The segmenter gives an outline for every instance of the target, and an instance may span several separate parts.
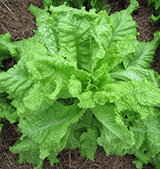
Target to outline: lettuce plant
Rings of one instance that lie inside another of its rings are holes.
[[[30,162],[28,163],[38,164],[36,168],[41,168],[44,159],[49,158],[51,165],[59,161],[56,157],[60,151],[67,148],[72,149],[79,148],[81,155],[93,160],[98,145],[103,146],[107,156],[111,154],[120,155],[133,154],[137,157],[134,162],[139,169],[142,168],[143,163],[152,163],[156,169],[160,168],[160,88],[160,78],[159,74],[150,68],[156,49],[160,42],[160,32],[155,32],[153,41],[145,42],[138,42],[136,38],[139,34],[136,29],[136,22],[132,19],[131,14],[139,6],[135,0],[131,0],[130,6],[126,9],[108,16],[106,12],[102,11],[97,14],[93,9],[88,12],[84,9],[75,9],[64,5],[57,7],[51,6],[48,13],[46,9],[40,9],[32,5],[29,9],[37,19],[38,30],[35,30],[34,37],[20,41],[10,42],[10,34],[0,35],[0,43],[1,55],[0,62],[2,67],[2,60],[12,56],[17,62],[17,64],[4,73],[3,69],[0,73],[0,117],[11,122],[19,121],[18,128],[22,135],[15,145],[9,148],[14,153],[19,153],[19,163]]]

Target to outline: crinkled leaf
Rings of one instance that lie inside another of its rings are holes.
[[[146,79],[147,80],[154,84],[158,87],[159,85],[159,81],[158,79],[160,75],[159,76],[158,72],[153,71],[155,70],[150,70],[142,68],[134,67],[130,67],[126,69],[119,69],[114,72],[111,72],[110,75],[115,80],[132,81],[142,81]]]
[[[83,114],[85,110],[80,109],[76,104],[74,104],[70,106],[64,106],[61,104],[57,102],[55,102],[51,107],[43,111],[39,111],[39,113],[34,115],[32,113],[32,117],[28,116],[29,117],[25,119],[21,119],[20,122],[19,126],[24,136],[27,136],[33,139],[35,143],[41,144],[41,154],[41,158],[46,158],[51,150],[48,146],[56,144],[58,145],[66,133],[68,129],[69,125],[76,122]],[[42,157],[43,155],[46,157]]]
[[[74,65],[59,55],[54,57],[54,58],[50,56],[46,55],[46,56],[38,54],[32,55],[34,54],[30,54],[30,57],[26,64],[29,72],[34,78],[34,86],[24,100],[25,106],[32,110],[40,109],[44,106],[51,105],[56,99],[61,98],[69,98],[70,94],[67,88],[68,86],[68,82],[73,74],[80,80],[87,83],[88,79],[88,73],[82,70],[77,69]],[[69,90],[73,90],[70,88],[69,86]]]
[[[76,79],[74,75],[73,75],[69,81],[68,87],[69,89],[69,91],[73,97],[75,97],[79,95],[82,91],[82,84],[80,80]]]
[[[125,10],[121,10],[120,12],[116,12],[112,14],[111,15],[112,25],[113,29],[112,38],[111,38],[109,43],[108,46],[112,46],[115,43],[120,40],[121,42],[121,38],[126,36],[127,35],[133,35],[137,36],[138,34],[136,29],[137,25],[135,21],[134,22],[131,16],[132,12],[137,9],[139,5],[137,1],[136,0],[132,0],[129,2],[131,2],[130,6]]]
[[[141,118],[146,118],[149,114],[153,115],[155,110],[154,111],[154,107],[159,107],[160,103],[160,92],[158,88],[153,84],[148,82],[148,81],[145,80],[141,82],[135,81],[131,81],[127,83],[125,82],[120,82],[107,84],[103,89],[105,89],[106,92],[102,93],[105,95],[102,97],[112,103],[114,102],[119,112],[127,110],[130,111],[134,111],[139,114],[140,114]]]
[[[9,33],[4,34],[0,35],[0,67],[5,67],[2,65],[2,61],[5,59],[9,59],[7,58],[12,57],[16,59],[17,60],[19,58],[17,54],[17,52],[16,45],[12,42],[10,42],[11,36]]]
[[[19,156],[19,162],[21,163],[25,163],[27,162],[31,164],[38,164],[39,167],[41,167],[43,162],[43,160],[39,158],[40,151],[39,146],[38,144],[37,144],[29,138],[27,137],[26,136],[23,140],[19,139],[14,146],[10,147],[11,152],[17,154],[18,152]]]
[[[71,126],[71,130],[70,135],[67,142],[66,148],[75,149],[75,148],[79,148],[80,150],[80,152],[83,157],[85,156],[91,160],[95,161],[94,160],[94,155],[98,146],[97,139],[99,135],[99,128],[103,127],[102,126],[98,120],[94,118],[94,116],[92,112],[88,109],[84,114],[76,123]]]
[[[10,69],[6,72],[1,72],[0,75],[0,83],[2,91],[7,91],[8,94],[9,92],[9,98],[14,98],[21,94],[21,91],[25,90],[31,86],[32,85],[32,81],[29,80],[29,75],[27,70],[25,66],[24,65],[24,61],[22,60],[20,61],[19,61],[17,65],[13,66],[15,67]]]
[[[154,39],[151,41],[147,42],[143,41],[144,42],[139,42],[139,46],[138,44],[136,51],[134,53],[130,54],[126,57],[125,58],[123,61],[125,68],[132,67],[148,69],[152,68],[151,67],[151,63],[153,62],[153,58],[155,54],[155,52],[160,42],[160,33],[158,32],[156,33],[154,33]]]
[[[123,149],[131,148],[135,143],[135,141],[133,133],[127,129],[127,128],[121,120],[122,119],[116,120],[117,116],[115,110],[116,112],[116,107],[112,104],[106,103],[108,104],[106,104],[102,106],[97,105],[96,107],[92,109],[92,111],[95,115],[98,120],[102,123],[103,127],[103,128],[101,131],[101,135],[98,139],[98,143],[105,148],[103,149],[105,150],[107,155],[110,155],[115,150],[116,152],[116,149],[120,149],[119,155],[121,154],[120,152],[124,150]],[[109,145],[111,146],[108,146]]]
[[[96,42],[95,41],[91,35],[91,27],[94,21],[97,16],[93,11],[89,13],[87,13],[84,8],[82,11],[75,10],[71,8],[67,7],[61,6],[58,8],[51,6],[50,11],[56,15],[52,15],[52,20],[58,20],[56,29],[58,36],[57,34],[59,52],[57,52],[68,60],[73,62],[74,61],[78,68],[90,71],[91,67],[91,63],[93,55],[93,51],[92,47],[94,46]],[[77,20],[77,14],[79,17],[81,12],[81,20]],[[66,12],[67,10],[67,14],[66,16]]]
[[[0,93],[0,119],[3,118],[4,118],[10,121],[10,123],[14,123],[14,122],[18,121],[19,118],[15,108],[11,106],[10,101],[11,100],[7,99],[7,95],[4,93]]]
[[[87,132],[83,133],[82,134],[80,137],[80,142],[81,140],[82,144],[80,148],[81,155],[84,157],[86,156],[89,159],[93,161],[94,161],[94,156],[96,152],[98,145],[97,141],[98,131],[94,129],[88,129]]]
[[[148,143],[149,155],[153,157],[160,152],[160,116],[156,116],[158,117],[152,117],[145,119],[144,124],[146,128],[147,139]],[[160,114],[160,111],[159,112]]]

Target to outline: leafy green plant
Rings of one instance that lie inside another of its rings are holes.
[[[154,4],[154,6],[156,10],[156,16],[152,15],[151,18],[153,21],[158,21],[160,17],[160,1],[158,0],[148,0],[148,5],[151,6],[151,4]]]
[[[31,38],[20,41],[10,42],[11,34],[0,35],[1,63],[3,67],[2,60],[12,56],[18,63],[6,72],[0,71],[0,117],[11,122],[19,121],[18,128],[22,135],[15,145],[9,148],[14,153],[19,153],[19,163],[30,162],[28,163],[38,164],[36,168],[41,168],[43,161],[46,157],[50,160],[51,165],[59,161],[56,157],[60,151],[67,148],[72,149],[79,148],[82,156],[94,161],[94,155],[99,145],[103,146],[107,156],[111,154],[119,155],[134,154],[137,158],[134,162],[139,169],[142,168],[143,163],[152,163],[156,169],[160,168],[160,94],[160,75],[150,68],[156,49],[160,42],[160,32],[154,33],[154,39],[149,42],[138,42],[135,37],[139,34],[136,29],[136,22],[132,19],[131,14],[138,6],[137,1],[131,0],[130,6],[126,9],[108,16],[106,12],[102,11],[97,14],[93,9],[88,12],[83,8],[79,10],[64,5],[57,7],[51,6],[48,13],[46,8],[40,9],[32,5],[29,9],[37,19],[38,30],[35,30],[35,36]]]

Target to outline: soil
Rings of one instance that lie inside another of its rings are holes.
[[[23,38],[28,38],[34,36],[33,30],[38,28],[36,26],[36,21],[32,14],[28,10],[31,3],[39,8],[43,8],[42,4],[42,0],[0,0],[0,34],[4,34],[8,32],[12,35],[11,41],[15,40],[20,40]],[[59,153],[58,157],[60,161],[52,167],[47,159],[45,159],[43,165],[43,169],[105,169],[136,169],[136,166],[131,162],[135,159],[135,155],[126,155],[122,157],[113,155],[106,157],[103,148],[99,146],[95,155],[95,160],[94,162],[80,156],[80,153],[78,149],[72,150],[64,150]],[[36,165],[24,164],[19,164],[18,160],[19,158],[18,154],[14,154],[9,151],[9,146],[14,145],[16,141],[21,135],[17,130],[18,122],[10,125],[9,121],[2,122],[4,125],[0,137],[0,169],[32,169]],[[153,6],[148,7],[148,0],[139,0],[139,9],[132,14],[133,19],[137,22],[137,29],[140,34],[137,38],[138,41],[151,41],[153,38],[153,33],[160,29],[160,22],[154,23],[151,22],[150,17],[155,12]],[[109,3],[111,5],[111,9],[110,14],[127,8],[129,4],[129,0],[110,0]],[[151,68],[158,72],[160,75],[160,46],[156,52]],[[6,71],[16,63],[11,59],[9,59],[4,62]],[[151,164],[143,165],[143,169],[152,169],[154,168]]]

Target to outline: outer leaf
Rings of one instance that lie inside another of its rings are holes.
[[[39,50],[37,49],[41,49],[38,53],[37,51],[38,55],[40,52],[42,55],[47,53],[47,51],[44,47],[44,46],[39,43],[33,38],[34,39],[30,39],[23,41],[21,41],[21,46],[22,48],[20,52],[21,53],[23,57],[22,58],[14,67],[14,68],[9,69],[7,72],[1,72],[0,77],[0,83],[2,92],[5,91],[8,93],[9,93],[9,98],[14,99],[12,102],[12,103],[18,110],[18,112],[23,112],[25,111],[25,107],[23,102],[24,96],[25,98],[28,94],[33,85],[33,78],[31,78],[26,66],[26,61],[31,53],[36,53],[34,52]]]
[[[154,107],[159,107],[160,103],[160,100],[159,89],[155,87],[155,85],[146,81],[139,82],[135,81],[132,81],[127,83],[119,82],[121,83],[110,84],[106,85],[105,89],[107,92],[105,93],[105,97],[109,99],[109,102],[114,102],[119,112],[127,110],[129,111],[133,111],[139,114],[140,114],[141,118],[143,119],[147,117],[148,115],[152,115],[156,112],[155,111]]]
[[[0,75],[0,83],[2,91],[7,91],[9,94],[9,98],[14,98],[18,96],[21,92],[21,91],[25,90],[31,86],[32,84],[28,77],[29,75],[26,69],[26,67],[24,67],[24,61],[21,60],[18,64],[14,66],[14,68],[9,69],[8,72],[1,72]]]
[[[26,60],[28,56],[25,54],[26,50],[24,49],[20,51],[22,52],[20,53],[24,54],[22,58],[14,67],[14,68],[9,69],[7,72],[1,72],[0,75],[0,84],[2,92],[4,91],[8,93],[9,93],[9,97],[10,99],[14,99],[12,102],[13,105],[18,108],[18,112],[23,112],[25,108],[22,99],[23,101],[23,97],[25,97],[32,86],[33,82],[29,77],[29,74],[26,66],[25,65]],[[25,46],[28,51],[35,50],[36,50],[36,47],[35,47],[28,45],[30,43],[26,43],[26,46]],[[30,39],[29,41],[31,42]],[[23,41],[22,42],[23,44]]]
[[[19,118],[18,116],[15,108],[11,106],[10,102],[7,98],[7,95],[4,93],[0,93],[0,119],[3,118],[4,118],[10,121],[10,123],[12,123],[16,122]]]
[[[160,137],[159,128],[159,110],[157,110],[158,116],[148,118],[143,121],[138,119],[136,122],[137,123],[131,123],[133,124],[133,128],[132,126],[131,129],[133,132],[135,136],[136,140],[136,148],[134,151],[134,153],[137,158],[134,162],[135,163],[137,168],[142,168],[143,163],[147,164],[148,162],[148,161],[153,164],[157,167],[159,166],[159,144],[159,135]]]
[[[97,141],[98,131],[94,129],[90,129],[90,128],[86,131],[88,132],[83,133],[80,137],[80,142],[81,140],[82,144],[80,148],[81,155],[84,157],[85,156],[89,159],[93,161],[94,161],[94,156],[96,152],[98,146]]]
[[[117,21],[118,16],[111,15],[109,19],[106,14],[103,12],[99,12],[99,17],[96,21],[96,33],[95,31],[96,37],[96,41],[101,42],[102,45],[103,43],[103,47],[105,50],[105,56],[104,58],[102,54],[100,55],[102,59],[95,62],[98,62],[96,66],[92,68],[98,69],[96,68],[98,68],[104,64],[108,66],[106,69],[109,71],[113,69],[116,66],[130,53],[134,52],[135,48],[138,44],[136,40],[135,34],[129,32],[137,32],[136,29],[136,24],[130,16],[125,10],[122,14],[125,18],[125,20],[123,20]],[[126,29],[120,29],[122,24],[124,26],[123,22],[126,22],[128,33],[128,35]],[[119,26],[119,31],[116,30],[118,26]],[[114,25],[116,24],[114,23],[118,23],[121,25]],[[134,5],[133,7],[132,5],[132,9],[135,9]],[[132,27],[133,23],[135,25]],[[116,14],[119,15],[119,13]],[[95,64],[96,63],[92,64],[95,65]],[[111,23],[111,28],[110,26]]]
[[[135,81],[132,81],[127,83],[123,82],[119,82],[107,84],[106,86],[103,86],[102,91],[96,92],[95,92],[93,96],[95,101],[99,104],[104,105],[105,102],[108,102],[115,103],[116,107],[119,112],[122,112],[126,110],[131,111],[133,111],[139,114],[142,119],[144,119],[149,115],[154,115],[155,111],[154,107],[159,107],[160,103],[159,90],[154,84],[149,83],[146,81],[139,82]],[[99,96],[102,95],[101,97]]]
[[[26,137],[23,140],[19,139],[14,146],[10,147],[10,150],[14,153],[19,154],[19,162],[21,163],[25,163],[27,162],[31,164],[31,163],[34,164],[38,164],[38,166],[42,166],[43,160],[38,157],[40,153],[39,147],[38,144],[35,143],[30,139]]]
[[[31,5],[29,9],[37,18],[36,19],[38,28],[39,26],[38,30],[34,31],[37,34],[33,37],[35,38],[42,44],[44,45],[49,52],[53,55],[58,53],[58,46],[57,35],[56,37],[57,33],[56,30],[52,28],[48,25],[47,26],[46,21],[49,17],[50,16],[48,12],[32,5]],[[55,21],[54,23],[53,19],[52,22],[52,24],[56,26],[55,27],[57,26]]]
[[[152,13],[151,18],[154,22],[155,22],[159,20],[160,19],[160,15],[158,16],[154,16]]]
[[[159,160],[160,162],[160,153],[155,156],[157,157],[152,158],[151,164],[152,163],[155,167],[155,169],[159,169],[160,165]]]
[[[146,119],[144,123],[147,129],[147,139],[148,143],[149,155],[154,158],[154,156],[160,152],[160,141],[159,143],[160,137],[160,116],[156,116],[158,117],[151,117],[147,119]],[[159,113],[160,115],[160,110]]]
[[[53,145],[50,145],[50,147],[54,150],[51,151],[49,157],[48,155],[48,159],[49,159],[52,166],[54,165],[54,163],[59,161],[60,160],[56,158],[58,157],[56,157],[58,153],[64,149],[68,138],[71,131],[70,132],[70,128],[68,128],[68,130],[64,137],[62,138],[60,144],[56,145],[56,143],[53,148]]]
[[[136,52],[133,53],[128,55],[123,61],[124,65],[125,68],[132,67],[148,69],[150,69],[151,65],[152,61],[153,63],[153,58],[155,54],[155,52],[160,42],[160,32],[158,32],[154,34],[154,39],[151,41],[147,42],[143,41],[144,42],[139,42],[139,45],[137,47]]]
[[[17,54],[16,45],[14,43],[10,42],[11,36],[9,33],[7,33],[4,35],[5,34],[0,35],[0,67],[4,67],[2,64],[2,62],[3,60],[8,58],[12,56],[13,57],[15,57]],[[15,59],[19,59],[17,58],[19,57],[15,58]]]
[[[136,35],[134,36],[138,35],[138,34],[136,29],[137,25],[135,21],[134,22],[131,16],[132,12],[138,8],[138,2],[136,0],[132,0],[129,2],[131,2],[130,6],[125,10],[119,11],[121,12],[116,12],[110,16],[112,21],[113,33],[112,38],[111,38],[109,43],[108,46],[112,46],[112,44],[113,44],[117,41],[121,40],[121,38],[127,35]]]
[[[83,114],[85,110],[82,110],[77,107],[76,104],[74,104],[70,106],[64,106],[59,103],[55,102],[55,104],[48,109],[44,110],[46,111],[40,111],[37,116],[37,114],[31,116],[30,118],[30,114],[26,119],[21,119],[20,121],[19,128],[20,126],[22,133],[23,131],[23,137],[26,136],[30,137],[34,142],[40,144],[40,149],[41,155],[40,153],[40,158],[44,159],[46,157],[50,154],[49,152],[54,149],[53,145],[57,145],[57,147],[60,143],[62,138],[64,137],[68,130],[69,125],[76,122]]]
[[[141,81],[145,79],[159,86],[159,82],[158,77],[159,77],[158,73],[154,72],[150,67],[151,67],[151,63],[153,60],[153,59],[156,49],[158,46],[160,42],[160,35],[158,32],[154,34],[154,38],[153,41],[147,42],[139,42],[139,44],[136,49],[136,52],[128,54],[123,60],[124,68],[123,65],[119,65],[114,69],[110,72],[111,77],[115,79],[113,80],[122,80],[127,81],[136,80]]]
[[[97,140],[98,135],[99,137],[99,128],[103,127],[102,126],[98,120],[94,118],[94,116],[90,109],[88,109],[84,114],[76,123],[71,126],[71,130],[69,138],[68,137],[66,148],[75,149],[75,148],[79,148],[82,156],[84,157],[85,156],[91,160],[95,161],[94,160],[94,155],[96,151],[98,145]]]
[[[105,152],[106,150],[106,155],[109,155],[116,151],[117,151],[116,155],[123,155],[124,151],[124,149],[131,148],[135,143],[134,137],[132,132],[128,131],[127,127],[123,124],[123,122],[119,120],[120,121],[116,122],[117,114],[116,116],[115,109],[116,107],[112,104],[106,104],[102,106],[98,106],[98,105],[93,109],[92,110],[98,120],[102,123],[103,127],[103,128],[101,131],[101,137],[98,138],[98,142],[102,147],[103,145]],[[108,146],[109,145],[111,146]]]
[[[121,63],[126,56],[130,53],[134,52],[136,47],[138,44],[136,40],[136,37],[131,35],[128,35],[123,38],[122,36],[121,38],[121,42],[120,40],[114,43],[114,45],[107,48],[106,51],[106,57],[104,57],[101,61],[104,65],[104,63],[108,65],[107,70],[107,72],[111,71],[114,68]]]
[[[127,70],[122,69],[118,71],[117,69],[115,72],[111,72],[110,75],[115,80],[132,81],[142,81],[146,79],[147,80],[154,84],[158,87],[159,85],[159,81],[158,79],[160,76],[158,73],[152,70],[145,69],[141,68],[134,67],[130,67],[130,68],[125,69]]]

